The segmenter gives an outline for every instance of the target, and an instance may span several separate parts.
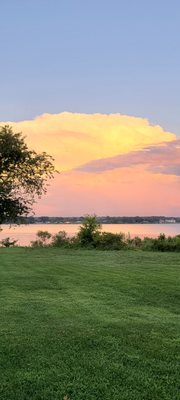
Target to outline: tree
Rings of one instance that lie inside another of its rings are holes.
[[[23,216],[27,216],[32,209],[35,199],[45,193],[47,189],[47,180],[53,178],[55,172],[55,168],[53,162],[53,158],[45,152],[37,153],[33,150],[29,150],[22,133],[14,133],[11,127],[6,125],[0,128],[0,224],[7,222],[16,222]]]
[[[79,243],[83,246],[95,247],[97,238],[98,238],[101,227],[101,224],[99,224],[97,219],[96,215],[87,215],[84,219],[77,236]]]

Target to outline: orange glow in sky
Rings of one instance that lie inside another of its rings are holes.
[[[83,215],[87,213],[95,213],[99,215],[178,215],[180,200],[179,182],[180,168],[180,144],[175,134],[166,131],[159,126],[153,126],[145,119],[116,114],[79,114],[66,112],[58,114],[44,114],[32,120],[16,122],[9,122],[15,132],[21,131],[26,137],[28,146],[38,151],[45,151],[54,157],[57,169],[61,172],[54,180],[48,190],[48,194],[36,203],[35,210],[38,215],[54,215],[61,216]],[[2,126],[8,122],[2,122]]]

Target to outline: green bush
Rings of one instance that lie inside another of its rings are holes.
[[[71,239],[68,237],[66,232],[64,231],[59,231],[58,233],[52,236],[51,246],[56,247],[70,247],[71,245]]]
[[[15,246],[17,242],[17,240],[10,239],[10,237],[8,237],[3,239],[2,239],[0,243],[2,246],[3,247],[9,248],[10,247],[15,247]]]
[[[96,243],[98,239],[101,227],[102,226],[98,223],[97,218],[95,215],[87,215],[84,219],[84,220],[77,235],[77,242],[80,246],[81,247],[92,248],[96,247]]]
[[[142,246],[142,240],[141,238],[137,236],[133,238],[132,239],[129,233],[128,236],[126,238],[126,244],[128,249],[140,249]]]
[[[153,251],[154,249],[154,240],[153,238],[145,237],[144,238],[142,241],[141,246],[140,248],[145,251]]]
[[[31,241],[31,246],[34,247],[45,247],[49,245],[50,245],[50,240],[52,235],[47,231],[43,231],[39,230],[36,235],[36,239],[35,241]]]
[[[45,247],[42,242],[42,241],[37,239],[35,240],[30,242],[32,248],[33,246],[33,248],[40,247]]]
[[[142,250],[157,251],[163,251],[161,252],[168,251],[180,251],[180,239],[179,235],[178,235],[174,237],[167,237],[163,234],[160,234],[158,238],[151,238],[145,237],[143,241],[142,242]]]
[[[102,232],[96,238],[96,243],[95,247],[99,249],[106,250],[118,250],[125,249],[127,246],[125,240],[125,235],[122,233],[116,234],[118,233]]]

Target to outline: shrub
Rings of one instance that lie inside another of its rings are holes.
[[[118,233],[103,232],[99,234],[96,239],[96,248],[104,250],[120,250],[126,248],[125,235],[122,233],[116,234]]]
[[[142,242],[142,250],[157,251],[180,251],[180,239],[179,235],[178,235],[174,237],[167,237],[163,234],[160,234],[158,238],[150,238],[146,237]]]
[[[98,223],[97,218],[95,215],[87,215],[84,219],[84,220],[77,235],[77,241],[81,247],[92,248],[96,247],[96,243],[100,232],[101,226],[102,225]]]
[[[15,246],[17,242],[17,240],[13,240],[9,238],[11,237],[7,237],[7,238],[2,239],[0,243],[2,246],[7,248],[11,247],[15,247]]]
[[[38,240],[31,241],[30,243],[32,248],[33,246],[33,248],[40,247],[45,247],[42,242],[42,241],[37,239]]]
[[[142,246],[142,240],[141,238],[137,236],[133,238],[132,239],[129,233],[128,236],[126,238],[126,244],[128,249],[140,249]]]
[[[59,231],[58,233],[52,236],[52,239],[51,246],[56,247],[70,247],[71,241],[72,240],[68,237],[66,232],[64,231]]]
[[[49,245],[50,245],[50,238],[53,236],[47,231],[38,231],[36,235],[36,239],[35,241],[31,241],[31,246],[34,247],[45,247]]]
[[[141,249],[145,251],[153,251],[154,249],[154,240],[153,238],[145,237],[144,238],[142,241]]]
[[[133,242],[134,248],[141,248],[142,244],[142,239],[139,237],[137,236],[133,238]]]

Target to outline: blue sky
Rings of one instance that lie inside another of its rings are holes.
[[[180,0],[154,0],[148,1],[136,0],[117,1],[93,0],[89,1],[77,0],[32,0],[28,1],[20,0],[2,0],[1,4],[0,45],[1,52],[0,73],[1,78],[0,91],[0,121],[8,120],[15,121],[30,119],[45,112],[56,113],[67,111],[85,113],[119,113],[147,118],[154,124],[158,123],[166,129],[180,134],[180,120],[179,116],[180,100],[180,81],[179,77],[180,65]]]

